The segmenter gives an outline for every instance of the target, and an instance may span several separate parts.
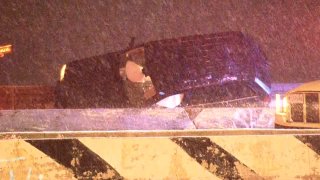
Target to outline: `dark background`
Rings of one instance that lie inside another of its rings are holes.
[[[293,0],[279,1],[261,0],[257,1],[209,0],[178,0],[174,1],[156,0],[139,0],[135,1],[121,0],[79,0],[75,1],[69,0],[9,0],[0,0],[0,45],[13,44],[14,50],[13,54],[0,59],[0,84],[20,85],[35,84],[54,85],[58,79],[60,67],[66,62],[122,49],[127,47],[131,37],[136,37],[136,44],[152,40],[197,34],[239,30],[251,35],[261,46],[270,61],[272,69],[272,77],[274,82],[302,82],[320,79],[320,49],[320,1],[316,0],[297,1]]]

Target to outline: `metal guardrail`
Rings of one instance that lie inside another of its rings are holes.
[[[199,129],[222,129],[253,128],[267,128],[269,129],[274,127],[274,113],[273,109],[265,108],[190,108],[186,109],[182,108],[167,109],[163,108],[150,108],[146,109],[60,109],[8,110],[0,111],[0,132],[50,132],[57,131],[61,132],[70,131],[104,131],[127,130],[176,130]]]
[[[219,136],[258,136],[297,135],[320,135],[320,129],[262,129],[229,129],[201,130],[197,129],[197,130],[141,130],[134,131],[132,130],[122,131],[68,131],[62,132],[58,131],[48,132],[10,132],[0,133],[0,140],[13,140],[17,139],[28,140],[37,139],[35,140],[62,139],[68,139],[88,137],[95,138],[126,138],[128,137],[133,138],[137,137],[144,138],[172,137],[196,137]]]
[[[65,139],[85,137],[176,137],[219,136],[258,135],[291,135],[295,134],[308,135],[320,134],[320,129],[274,129],[274,110],[267,108],[191,108],[187,109],[181,108],[170,109],[158,108],[152,108],[148,109],[60,109],[26,110],[10,110],[0,111],[0,139]]]

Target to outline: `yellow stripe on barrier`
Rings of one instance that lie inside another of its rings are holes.
[[[285,135],[280,136],[239,136],[217,137],[210,137],[211,140],[219,145],[224,149],[235,156],[238,159],[263,177],[273,179],[295,179],[304,176],[314,176],[320,173],[320,156],[303,143],[293,136]]]
[[[81,138],[80,141],[110,164],[126,179],[200,179],[219,179],[204,168],[174,143],[170,139],[164,138],[107,138]]]
[[[69,169],[66,168],[55,161],[42,152],[37,149],[24,141],[20,140],[1,140],[0,143],[1,150],[0,153],[0,179],[11,179],[9,180],[18,179],[16,180],[25,179],[29,180],[32,179],[74,179],[73,172]]]
[[[7,150],[0,152],[0,177],[8,179],[54,179],[70,179],[74,178],[83,179],[103,179],[107,178],[126,179],[249,179],[320,179],[320,173],[320,135],[290,135],[286,134],[268,135],[233,135],[203,136],[199,134],[197,136],[145,137],[141,136],[133,137],[85,137],[69,139],[41,139],[25,140],[13,139],[0,141],[0,147]]]

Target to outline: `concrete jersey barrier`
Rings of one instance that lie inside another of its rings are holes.
[[[268,135],[248,135],[234,136],[230,135],[214,136],[200,136],[195,137],[181,136],[157,137],[155,133],[153,137],[108,137],[89,137],[61,139],[34,139],[24,140],[20,139],[0,140],[0,146],[7,151],[0,151],[0,162],[1,168],[0,175],[1,179],[320,179],[320,156],[319,135],[300,135],[278,134],[275,129]]]

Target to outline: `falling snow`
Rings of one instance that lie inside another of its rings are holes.
[[[194,0],[180,1],[167,1],[149,0],[129,1],[123,0],[105,1],[101,0],[91,1],[19,1],[15,0],[9,1],[1,0],[0,13],[0,45],[7,44],[14,44],[14,53],[0,61],[0,84],[4,85],[11,84],[33,84],[54,85],[59,77],[59,70],[64,63],[79,59],[107,53],[111,51],[127,48],[131,37],[135,37],[138,44],[152,40],[190,35],[229,31],[241,31],[250,35],[260,44],[271,64],[273,82],[303,82],[318,79],[320,75],[319,67],[320,43],[320,1],[231,1]]]

